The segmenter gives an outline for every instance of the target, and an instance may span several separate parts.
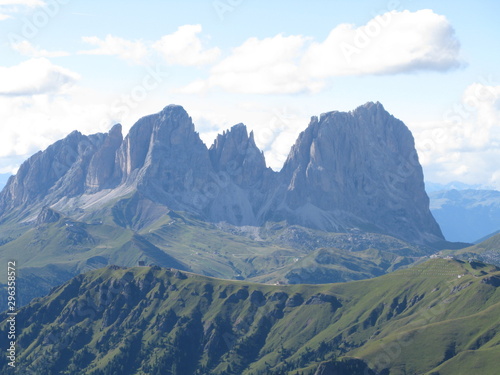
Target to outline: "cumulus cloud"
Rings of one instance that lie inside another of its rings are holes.
[[[240,46],[233,49],[230,55],[211,68],[210,76],[206,79],[193,82],[182,88],[180,92],[191,93],[202,92],[215,86],[231,92],[260,94],[295,93],[306,91],[313,92],[320,90],[324,87],[328,78],[339,76],[408,73],[425,70],[444,71],[458,67],[462,64],[459,57],[460,44],[455,35],[453,28],[445,17],[428,10],[412,12],[406,10],[401,12],[393,11],[377,16],[361,27],[348,24],[342,24],[335,27],[324,41],[320,42],[298,35],[286,36],[280,35],[264,39],[250,38]]]
[[[349,75],[406,73],[424,70],[445,71],[460,66],[460,44],[451,25],[445,16],[439,15],[430,10],[421,10],[414,12],[406,10],[401,12],[393,11],[377,16],[364,25],[359,27],[347,24],[340,25],[331,31],[325,41],[313,43],[304,56],[303,63],[305,68],[312,77],[323,77]]]
[[[11,67],[0,67],[0,82],[2,82],[0,89],[0,95],[17,96],[31,95],[60,92],[67,88],[80,78],[78,74],[59,66],[52,64],[47,58],[33,58]]]
[[[426,179],[430,181],[443,182],[458,180],[468,183],[476,183],[480,181],[484,181],[500,190],[500,167],[498,163],[500,159],[500,86],[476,82],[467,87],[463,94],[461,102],[454,105],[447,111],[443,115],[442,121],[426,124],[414,124],[413,130],[420,159],[426,170]]]
[[[13,49],[20,53],[21,55],[29,57],[56,57],[69,56],[69,53],[64,51],[49,51],[33,46],[29,41],[26,40],[15,43],[11,45]]]
[[[165,35],[157,41],[151,42],[139,40],[129,40],[111,35],[107,35],[104,39],[94,36],[82,37],[83,42],[99,47],[91,50],[82,50],[78,52],[79,54],[116,56],[122,59],[137,64],[148,64],[155,56],[160,58],[168,64],[172,65],[189,66],[198,66],[208,64],[214,62],[218,57],[221,51],[217,48],[205,49],[201,40],[198,35],[202,30],[201,25],[185,25],[179,27],[174,33]]]
[[[99,95],[99,93],[91,92],[75,87],[68,94],[60,95],[47,93],[43,94],[20,96],[0,96],[0,118],[2,118],[2,125],[0,129],[0,167],[4,171],[13,171],[22,162],[39,150],[43,149],[76,129],[85,134],[108,131],[111,126],[108,122],[104,122],[109,106]]]
[[[83,37],[82,39],[85,43],[99,47],[95,49],[79,51],[78,54],[97,55],[105,55],[116,56],[122,59],[131,61],[138,64],[143,63],[148,54],[148,49],[142,40],[131,41],[110,35],[107,35],[104,40],[94,36],[88,37]]]
[[[219,57],[220,51],[218,48],[204,49],[202,42],[198,36],[202,29],[201,25],[185,25],[179,27],[174,33],[164,36],[158,41],[153,44],[152,48],[161,54],[167,63],[174,65],[193,66],[205,65],[213,62]]]
[[[316,91],[323,85],[308,78],[310,77],[304,76],[298,64],[298,60],[308,39],[301,36],[285,36],[280,34],[274,37],[263,39],[251,38],[233,50],[231,55],[221,61],[212,68],[210,76],[207,80],[193,82],[180,91],[187,93],[203,91],[212,87],[220,87],[231,92],[258,94],[295,93],[303,91]]]
[[[19,12],[22,8],[32,8],[44,6],[47,4],[41,0],[0,0],[0,22],[7,19],[12,18],[11,14]]]

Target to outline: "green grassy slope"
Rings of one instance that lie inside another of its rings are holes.
[[[207,223],[185,215],[172,212],[161,217],[148,226],[136,230],[132,226],[124,224],[126,215],[115,209],[113,214],[116,220],[106,214],[101,217],[95,216],[88,222],[77,221],[51,211],[52,219],[25,226],[23,231],[15,232],[20,226],[12,226],[7,222],[0,225],[0,239],[4,240],[0,248],[0,262],[17,261],[20,279],[20,303],[25,304],[35,297],[45,295],[51,288],[68,280],[77,274],[112,264],[123,266],[137,266],[139,261],[166,267],[173,267],[209,276],[272,283],[323,283],[356,280],[378,276],[423,259],[429,253],[425,250],[388,236],[373,234],[339,234],[316,231],[299,227],[276,224],[263,228],[241,228]],[[5,284],[5,273],[0,278],[0,283]]]
[[[464,248],[456,251],[450,250],[441,251],[440,254],[443,255],[450,255],[462,259],[466,260],[470,258],[477,259],[482,261],[500,266],[500,234],[497,234],[476,245],[469,247]]]
[[[156,267],[117,268],[109,267],[78,276],[52,292],[49,296],[35,300],[17,314],[18,343],[18,365],[16,374],[62,374],[237,374],[326,374],[335,370],[350,374],[373,374],[367,367],[380,374],[493,374],[500,357],[500,269],[485,264],[436,259],[405,270],[401,270],[374,279],[338,284],[314,285],[267,285],[218,279]],[[3,314],[0,335],[6,334],[7,325]],[[5,358],[0,358],[0,368],[6,369]]]

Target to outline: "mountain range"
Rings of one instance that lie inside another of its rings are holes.
[[[182,107],[170,104],[160,112],[140,119],[124,138],[119,123],[107,133],[84,135],[76,131],[26,160],[0,193],[0,260],[17,259],[20,265],[21,304],[25,304],[79,273],[112,264],[127,266],[155,264],[217,277],[272,283],[320,283],[356,280],[378,276],[422,261],[438,249],[466,246],[446,242],[429,209],[429,199],[425,192],[422,172],[411,133],[405,125],[387,112],[380,103],[368,103],[350,112],[331,112],[312,117],[309,126],[299,135],[281,171],[276,172],[267,167],[263,153],[256,146],[253,133],[240,123],[219,135],[209,148],[202,142],[190,117]]]
[[[433,215],[439,223],[445,237],[451,241],[472,242],[474,243],[483,241],[490,235],[499,230],[500,226],[500,192],[495,190],[473,189],[453,189],[449,190],[442,190],[428,193],[431,201],[430,208]]]
[[[17,261],[17,291],[16,340],[17,366],[11,373],[46,375],[58,374],[295,375],[496,374],[500,331],[498,316],[500,271],[499,234],[477,245],[447,242],[431,212],[411,131],[378,103],[368,103],[350,112],[331,112],[312,117],[308,127],[297,138],[281,171],[270,170],[250,131],[241,123],[218,135],[209,148],[201,140],[184,108],[171,104],[158,113],[140,119],[124,138],[119,123],[107,133],[84,135],[76,131],[26,160],[0,193],[0,262]],[[0,315],[0,336],[5,337],[11,328],[7,311]],[[2,276],[2,304],[6,306],[6,272]],[[5,372],[9,366],[7,356],[0,356],[0,369]]]
[[[83,135],[76,131],[28,159],[10,179],[0,194],[0,220],[13,219],[25,223],[35,222],[41,209],[47,206],[77,220],[87,220],[107,213],[126,199],[134,202],[134,216],[119,224],[140,229],[156,221],[170,210],[186,212],[208,222],[224,222],[239,226],[261,226],[270,221],[287,223],[332,232],[343,232],[353,228],[391,235],[413,243],[434,244],[445,239],[429,210],[429,200],[424,189],[423,176],[411,133],[403,123],[392,116],[378,103],[368,103],[349,113],[331,112],[313,118],[305,131],[300,134],[280,172],[275,172],[266,166],[263,154],[255,145],[253,133],[248,134],[245,125],[239,124],[218,136],[210,148],[206,147],[195,130],[191,119],[182,107],[174,105],[167,106],[160,113],[141,118],[123,139],[120,125],[116,125],[106,134]]]

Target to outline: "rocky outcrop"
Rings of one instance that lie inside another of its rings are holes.
[[[492,275],[494,276],[489,276],[482,279],[481,282],[482,283],[493,286],[496,288],[500,286],[500,276],[496,275]]]
[[[225,171],[238,186],[257,186],[261,184],[267,169],[265,159],[263,154],[255,144],[253,132],[251,132],[249,136],[245,125],[241,123],[233,126],[229,131],[224,131],[222,135],[218,135],[212,146],[209,149],[210,158],[214,167],[217,172]]]
[[[413,137],[407,127],[388,113],[380,103],[368,103],[351,112],[329,112],[313,118],[293,147],[282,170],[277,173],[266,167],[264,155],[256,146],[252,132],[248,133],[245,125],[239,124],[219,135],[209,150],[202,142],[190,117],[182,107],[175,105],[166,106],[161,112],[140,119],[123,139],[120,125],[115,125],[109,133],[86,136],[76,131],[26,161],[0,194],[0,216],[32,210],[34,220],[42,206],[54,207],[66,216],[78,211],[81,219],[92,211],[134,196],[134,207],[142,212],[131,212],[135,230],[141,227],[140,221],[149,224],[170,209],[188,212],[203,220],[238,225],[262,226],[269,221],[280,221],[326,231],[340,232],[358,228],[364,231],[385,233],[413,242],[429,244],[443,240],[441,232],[429,210],[429,201],[424,189],[422,170],[415,149]],[[133,222],[124,218],[123,223]]]
[[[36,223],[37,226],[44,224],[46,224],[56,222],[60,220],[61,216],[55,211],[46,206],[40,211],[40,213],[37,218]]]

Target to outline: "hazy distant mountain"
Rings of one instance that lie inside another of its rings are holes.
[[[493,190],[475,190],[471,189],[463,190],[453,190],[438,191],[429,193],[431,201],[430,207],[433,214],[440,226],[446,239],[450,241],[457,241],[473,243],[499,230],[500,230],[500,192]]]
[[[425,186],[427,193],[430,193],[438,191],[451,190],[471,190],[469,189],[478,190],[488,190],[485,186],[478,184],[473,185],[457,181],[450,182],[445,184],[436,183],[428,181],[426,181]]]

